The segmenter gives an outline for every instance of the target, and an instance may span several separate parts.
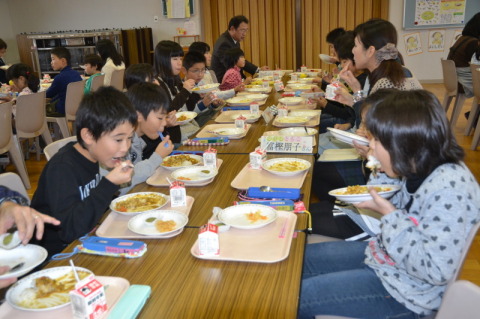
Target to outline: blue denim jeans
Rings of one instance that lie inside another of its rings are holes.
[[[312,318],[316,315],[334,315],[373,319],[379,318],[400,319],[409,319],[420,317],[396,301],[385,289],[373,270],[364,263],[365,256],[364,252],[368,242],[337,241],[307,245],[305,256],[299,311],[299,318]]]

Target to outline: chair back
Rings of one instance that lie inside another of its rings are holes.
[[[25,138],[32,138],[38,136],[47,129],[46,114],[46,106],[45,97],[46,99],[45,91],[19,96],[17,99],[15,123],[18,137]]]
[[[6,172],[8,173],[4,173],[0,174],[0,185],[5,186],[6,186],[10,189],[19,193],[23,196],[30,202],[29,196],[21,179],[17,174],[10,172]]]
[[[78,81],[76,82],[72,82],[68,84],[66,93],[65,108],[65,113],[67,121],[74,121],[76,116],[77,111],[84,94],[84,89],[85,81]]]
[[[447,60],[441,59],[442,70],[443,74],[443,82],[448,95],[451,96],[457,95],[458,89],[458,83],[455,64],[453,60]]]
[[[435,319],[467,318],[479,318],[480,308],[479,302],[480,300],[480,287],[468,281],[460,280],[452,284],[445,292],[439,311]]]
[[[93,92],[94,92],[100,88],[100,87],[104,85],[104,83],[105,75],[103,74],[96,76],[93,78],[90,91]]]
[[[478,64],[470,64],[471,71],[472,75],[472,80],[474,97],[477,99],[478,103],[480,103],[480,65]]]
[[[0,106],[0,154],[8,152],[10,148],[12,141],[12,126],[11,122],[12,106],[13,102],[9,102],[7,103],[1,103]]]
[[[115,88],[121,91],[123,91],[124,87],[124,77],[125,69],[121,69],[123,70],[114,70],[112,73],[110,85]]]
[[[72,142],[76,142],[77,140],[76,136],[70,136],[70,137],[59,140],[52,143],[48,145],[44,148],[44,153],[47,160],[48,162],[59,150],[59,149],[66,145],[67,143]]]

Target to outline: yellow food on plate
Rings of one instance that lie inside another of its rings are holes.
[[[266,220],[269,218],[266,216],[261,214],[261,211],[256,211],[255,213],[251,212],[246,214],[247,219],[252,223],[254,223],[260,220]]]
[[[166,199],[160,195],[154,194],[139,194],[130,197],[124,200],[118,201],[115,205],[115,210],[122,212],[127,212],[131,213],[136,212],[140,212],[154,209],[159,207],[166,203]]]
[[[162,162],[162,166],[171,167],[189,166],[198,164],[199,162],[198,160],[188,155],[180,154],[182,155],[173,156],[169,157],[165,160]]]
[[[348,186],[345,191],[339,192],[335,192],[336,195],[351,195],[364,194],[368,194],[368,186],[365,186],[355,185],[353,186]],[[392,188],[390,187],[382,187],[374,186],[376,187],[372,187],[378,192],[384,192],[392,190]]]
[[[72,270],[64,275],[57,278],[52,278],[45,276],[40,277],[35,279],[35,287],[25,289],[21,294],[21,299],[18,305],[24,308],[35,309],[41,309],[55,307],[70,302],[70,297],[69,292],[75,288],[76,280]],[[77,271],[80,280],[86,278],[90,273],[83,271]]]
[[[155,224],[156,229],[161,233],[166,232],[173,231],[176,227],[176,222],[172,220],[163,221],[161,220],[157,220]]]
[[[301,170],[305,170],[308,166],[304,163],[296,161],[281,161],[283,162],[278,162],[267,168],[270,170],[280,172],[292,172]]]
[[[277,118],[277,122],[282,123],[304,123],[308,121],[309,119],[305,117],[287,116],[283,116],[285,117],[281,117]]]
[[[179,121],[184,121],[189,119],[189,117],[185,115],[182,115],[176,119]]]

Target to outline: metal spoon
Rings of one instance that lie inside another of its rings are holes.
[[[285,191],[271,190],[273,189],[269,186],[262,186],[258,189],[260,189],[260,191],[265,192],[287,192],[289,191]]]

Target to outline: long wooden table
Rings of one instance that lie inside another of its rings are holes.
[[[296,318],[300,288],[303,257],[306,240],[307,215],[298,213],[295,236],[292,240],[289,256],[283,261],[268,264],[264,263],[203,260],[195,258],[190,251],[198,236],[198,227],[206,223],[211,216],[213,207],[217,206],[223,208],[230,206],[237,198],[238,191],[230,186],[231,182],[249,160],[248,153],[252,151],[251,147],[258,146],[258,134],[262,135],[266,127],[259,122],[252,133],[238,143],[233,143],[223,152],[220,146],[218,157],[224,160],[218,175],[212,183],[203,187],[187,187],[187,195],[194,197],[195,201],[189,215],[189,223],[182,233],[173,238],[144,240],[148,246],[148,250],[143,257],[136,259],[126,259],[79,254],[72,257],[76,265],[90,269],[97,275],[125,277],[132,284],[149,285],[152,289],[151,297],[140,314],[140,318]],[[301,189],[305,205],[309,204],[314,159],[313,155],[287,155],[308,160],[312,166]],[[154,187],[143,183],[135,187],[132,191],[157,191],[168,193],[167,187]],[[46,267],[52,267],[68,265],[68,260],[50,262]],[[75,241],[64,252],[70,252],[80,242]],[[278,97],[276,92],[269,97],[275,102]],[[269,158],[286,156],[269,154]],[[181,147],[191,151],[194,147]]]

